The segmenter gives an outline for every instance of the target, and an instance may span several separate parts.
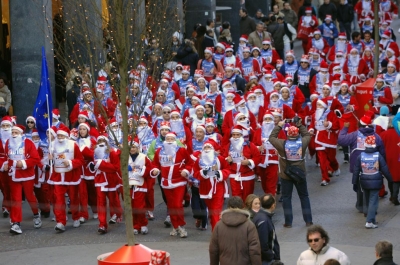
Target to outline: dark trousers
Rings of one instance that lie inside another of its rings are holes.
[[[200,198],[199,189],[195,187],[192,186],[191,191],[192,189],[191,205],[193,216],[196,219],[200,219],[202,222],[202,228],[206,228],[208,219],[207,208],[206,204],[203,199]]]
[[[339,22],[340,32],[345,32],[347,37],[347,40],[350,41],[351,37],[351,22]]]
[[[292,203],[292,198],[293,186],[295,186],[301,203],[302,212],[303,216],[303,220],[307,223],[308,222],[312,222],[312,214],[307,185],[307,180],[301,183],[297,183],[292,181],[281,178],[281,184],[283,203],[283,207],[285,219],[285,224],[292,225],[293,218]]]
[[[284,60],[285,57],[284,52],[284,48],[280,49],[276,49],[277,53],[279,54],[280,58]]]

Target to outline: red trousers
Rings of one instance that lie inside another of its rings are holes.
[[[230,183],[232,192],[232,196],[238,196],[242,198],[244,202],[246,200],[247,196],[254,193],[254,189],[255,181],[254,179],[250,180],[246,180],[241,182],[236,180],[232,178],[230,178]]]
[[[154,211],[154,187],[156,179],[157,178],[150,178],[152,177],[145,179],[147,186],[147,191],[145,194],[145,199],[146,207],[145,205],[146,210],[153,211]]]
[[[34,187],[34,192],[36,196],[37,200],[39,204],[39,208],[42,214],[43,213],[49,213],[50,211],[50,206],[51,198],[52,194],[50,194],[49,184],[45,183],[41,183],[41,187],[40,188]]]
[[[146,192],[139,192],[141,191],[134,192],[133,196],[132,195],[132,189],[131,192],[131,197],[133,197],[131,201],[132,207],[132,213],[133,219],[134,225],[133,223],[134,229],[141,231],[140,230],[141,226],[146,226],[148,225],[148,221],[146,217],[146,199],[147,195]]]
[[[164,193],[166,197],[167,201],[167,207],[171,220],[172,225],[175,229],[179,226],[183,226],[186,224],[184,218],[184,211],[183,204],[182,204],[186,189],[186,185],[184,186],[180,186],[172,189],[168,189],[164,188]]]
[[[33,214],[36,215],[38,214],[38,209],[37,202],[36,198],[34,194],[34,180],[32,180],[17,182],[10,180],[9,182],[11,201],[10,213],[11,223],[18,223],[22,221],[22,192],[24,192],[26,200],[27,200],[31,208]]]
[[[216,192],[211,199],[203,199],[207,206],[210,222],[212,229],[213,230],[215,226],[220,219],[220,216],[223,209],[224,201],[224,188],[217,188]]]
[[[308,47],[308,39],[306,40],[302,40],[302,46],[304,54],[308,54],[307,45]]]
[[[326,148],[323,150],[317,150],[317,154],[319,159],[322,178],[322,180],[329,182],[330,182],[330,178],[328,174],[329,171],[333,172],[334,171],[338,170],[339,166],[339,165],[336,159],[336,148]]]
[[[53,185],[54,191],[54,202],[53,209],[57,223],[61,223],[66,226],[66,206],[65,193],[67,193],[69,197],[70,201],[70,209],[72,214],[72,218],[74,221],[79,219],[79,185]]]
[[[3,200],[2,207],[7,209],[10,210],[11,208],[11,202],[10,187],[11,177],[7,175],[9,174],[6,172],[0,172],[0,178],[1,188],[3,195]]]
[[[119,219],[122,215],[122,210],[121,205],[117,191],[101,191],[101,187],[96,187],[97,193],[97,207],[99,223],[99,227],[103,227],[107,228],[108,227],[107,218],[107,197],[109,201],[110,215],[112,217],[115,213]]]
[[[265,194],[269,193],[275,196],[276,193],[276,189],[278,181],[278,164],[269,164],[266,168],[260,167],[258,169],[258,174],[261,178],[261,185],[263,190]]]
[[[88,204],[91,208],[93,213],[97,213],[97,200],[96,189],[94,185],[94,180],[90,180],[82,179],[80,184],[79,185],[80,210],[80,214],[79,212],[80,217],[84,217],[86,220],[89,219],[88,208]]]

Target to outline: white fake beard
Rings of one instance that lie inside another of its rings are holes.
[[[324,74],[320,73],[319,74],[320,80],[321,80],[323,84],[324,84],[329,81],[329,73]]]
[[[1,139],[4,143],[5,142],[9,139],[10,139],[11,135],[11,128],[6,130],[2,129],[0,131]]]
[[[263,108],[264,104],[264,96],[262,95],[258,96],[257,97],[257,103],[260,105],[258,106],[262,106]]]
[[[16,149],[20,147],[22,142],[22,135],[17,135],[19,136],[9,138],[9,142],[10,146],[12,149]]]
[[[163,143],[164,149],[166,154],[170,156],[175,156],[176,154],[176,149],[177,145],[176,141],[169,143],[171,142],[168,142],[164,141]]]
[[[356,56],[350,55],[350,58],[349,59],[352,65],[358,65],[360,60],[360,56],[358,55]]]
[[[366,12],[367,12],[371,11],[371,1],[362,1],[362,9]]]
[[[256,100],[252,101],[248,101],[247,103],[247,106],[250,111],[251,112],[255,115],[258,115],[260,106],[258,101]]]
[[[338,86],[334,86],[332,85],[331,95],[336,95],[340,90],[340,85]]]
[[[247,107],[238,107],[239,112],[243,114],[247,117],[249,116],[249,109],[248,111]]]
[[[335,63],[339,63],[341,67],[343,67],[345,60],[345,59],[343,56],[342,58],[338,59],[340,58],[335,58],[335,62],[334,60]]]
[[[277,108],[279,105],[279,100],[273,101],[274,100],[270,100],[270,107],[273,108]]]
[[[273,121],[267,122],[264,121],[262,124],[262,127],[263,137],[265,136],[269,138],[270,135],[274,127],[274,123]]]
[[[201,154],[201,156],[202,162],[206,165],[211,165],[213,163],[215,156],[215,152],[212,150],[206,150],[208,151],[203,150]]]
[[[231,101],[225,100],[225,111],[228,111],[234,108],[234,103],[231,99]]]
[[[96,147],[94,151],[94,154],[97,159],[103,159],[107,151],[107,147],[108,148],[106,145],[102,143],[103,144],[96,145]]]
[[[340,51],[345,52],[346,50],[346,41],[337,41],[337,50]]]
[[[250,123],[248,119],[246,117],[246,119],[242,121],[238,121],[237,124],[242,126],[243,127],[247,129],[249,129],[249,127]]]
[[[179,120],[171,120],[170,123],[171,127],[171,131],[176,133],[180,133],[180,132],[183,128],[183,123],[182,119],[177,119]]]
[[[312,19],[312,16],[305,16],[304,15],[303,20],[306,24],[308,26],[310,23]]]
[[[242,148],[244,142],[244,138],[242,137],[238,138],[230,138],[230,140],[231,146],[234,151],[239,152],[243,149]]]
[[[89,147],[90,149],[91,143],[90,138],[88,137],[84,138],[79,138],[79,139],[78,143],[79,147]]]
[[[223,93],[226,98],[226,96],[230,91],[234,91],[230,88],[223,88]]]
[[[383,45],[384,49],[389,41],[389,39],[386,40],[382,39],[381,38],[380,43]]]
[[[262,80],[261,84],[264,88],[266,92],[271,92],[273,89],[273,82],[271,81],[266,81],[265,79],[263,80]]]
[[[324,41],[323,43],[322,36],[319,40],[315,40],[314,45],[315,43],[315,47],[319,50],[322,50],[324,46]]]
[[[36,149],[38,149],[40,142],[40,140],[33,140],[34,146],[35,144]]]
[[[326,109],[320,108],[316,110],[315,113],[315,120],[318,121],[321,117],[323,114],[325,110]]]

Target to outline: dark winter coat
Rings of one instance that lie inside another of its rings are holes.
[[[245,91],[246,81],[245,79],[237,75],[235,75],[235,79],[230,81],[232,82],[232,84],[236,83],[236,87],[238,91],[242,91],[243,95]]]
[[[254,19],[249,16],[247,16],[245,17],[240,19],[239,23],[240,29],[240,35],[247,34],[245,35],[249,35],[252,32],[256,30],[256,24],[254,20]]]
[[[256,227],[249,219],[249,211],[238,209],[227,209],[221,213],[221,220],[218,222],[213,231],[209,247],[210,265],[261,265],[261,251],[258,233]]]
[[[385,258],[381,258],[375,261],[376,262],[372,265],[397,265],[394,262],[392,257],[383,257]]]
[[[342,5],[340,4],[337,11],[337,19],[339,22],[348,23],[352,22],[354,18],[354,10],[353,6],[348,4]]]
[[[260,241],[261,249],[261,253],[262,261],[266,261],[269,262],[273,260],[280,260],[280,247],[277,238],[274,225],[272,221],[272,214],[260,208],[260,211],[254,216],[253,221],[257,229]]]
[[[337,15],[337,11],[336,7],[334,3],[330,2],[329,4],[325,4],[325,3],[320,6],[318,12],[318,16],[321,21],[324,21],[326,17],[326,15],[330,15],[332,16],[332,20],[333,22],[336,21]]]
[[[273,22],[269,24],[267,28],[267,31],[270,32],[274,41],[274,45],[275,49],[279,50],[283,50],[284,49],[284,45],[283,38],[285,34],[285,30],[283,22],[282,24],[275,22]]]
[[[359,131],[365,136],[374,135],[376,143],[377,149],[381,155],[385,158],[385,150],[383,142],[379,135],[375,133],[374,129],[372,128],[359,128],[359,130],[354,132],[348,134],[348,129],[347,127],[343,127],[343,128],[339,133],[338,141],[338,145],[345,146],[350,146],[350,172],[353,173],[354,171],[354,165],[359,155],[361,154],[362,150],[356,150],[357,144],[357,137],[358,131]]]
[[[388,183],[392,183],[392,178],[385,160],[379,153],[377,150],[377,148],[366,148],[364,152],[359,155],[355,163],[352,181],[352,184],[356,185],[360,184],[363,189],[370,190],[378,190],[382,188],[383,182],[383,175],[387,179]],[[379,156],[379,172],[374,174],[363,174],[361,164],[361,154],[364,153],[373,153],[378,152]]]
[[[197,67],[197,63],[199,59],[199,55],[195,52],[191,46],[184,43],[183,43],[178,50],[176,56],[174,57],[174,61],[181,63],[183,65],[190,65],[190,76],[194,76],[194,72]]]
[[[205,48],[210,47],[214,47],[216,46],[215,39],[213,37],[206,35],[205,34],[204,39],[202,45],[202,49],[204,52]]]

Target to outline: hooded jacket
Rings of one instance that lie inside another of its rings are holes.
[[[221,213],[221,220],[218,222],[213,231],[209,247],[210,265],[262,265],[261,256],[261,251],[259,238],[257,230],[254,224],[249,219],[249,211],[238,209],[227,209]]]

